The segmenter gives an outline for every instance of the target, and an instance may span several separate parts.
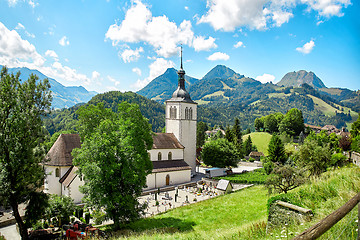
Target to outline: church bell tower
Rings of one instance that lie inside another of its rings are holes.
[[[189,93],[185,90],[185,72],[183,68],[182,57],[182,46],[181,49],[181,66],[178,72],[178,86],[174,93],[172,94],[172,98],[166,101],[166,133],[173,133],[184,147],[184,160],[192,169],[192,173],[195,173],[196,161],[196,138],[197,116],[197,103],[191,100]]]

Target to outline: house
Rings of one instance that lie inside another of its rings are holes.
[[[181,66],[178,72],[178,86],[170,99],[166,101],[165,121],[166,129],[166,133],[156,133],[153,137],[153,144],[152,148],[148,153],[153,165],[153,172],[147,176],[147,185],[146,189],[160,188],[169,185],[175,185],[191,181],[192,174],[195,174],[196,162],[196,137],[197,115],[197,103],[191,100],[189,93],[185,90],[185,72],[182,65],[182,55],[181,58]],[[76,134],[61,134],[48,153],[44,165],[47,176],[45,180],[45,192],[72,197],[75,202],[79,202],[82,197],[78,187],[85,183],[76,175],[76,166],[73,166],[71,152],[74,148],[81,148],[80,137]]]
[[[233,188],[232,184],[228,180],[220,179],[216,187],[218,193],[221,194],[226,194],[232,192]]]

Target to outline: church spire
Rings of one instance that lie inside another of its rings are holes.
[[[178,72],[178,87],[181,89],[185,90],[185,77],[184,79],[185,72],[183,68],[182,55],[182,50],[183,52],[182,46],[181,44],[181,63],[180,70]]]
[[[183,49],[181,44],[181,65],[180,69],[183,69],[182,57],[182,53]]]

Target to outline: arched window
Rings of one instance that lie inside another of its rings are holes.
[[[162,155],[160,151],[158,154],[158,161],[161,161],[162,159]]]
[[[56,168],[55,171],[55,177],[60,177],[60,172],[59,168]]]
[[[176,119],[176,114],[177,116],[176,111],[176,107],[174,106],[175,107],[170,107],[170,119]]]
[[[172,152],[169,152],[168,155],[168,160],[172,160]]]
[[[192,114],[193,112],[191,107],[189,110],[189,117],[190,121],[192,118]]]

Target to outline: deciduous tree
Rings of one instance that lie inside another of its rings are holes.
[[[202,158],[205,164],[210,165],[214,167],[218,167],[222,168],[231,166],[236,168],[238,160],[237,155],[237,151],[233,143],[230,142],[223,138],[219,139],[205,143],[204,147],[202,151]]]
[[[265,185],[267,189],[268,189],[270,193],[274,191],[279,193],[284,192],[285,194],[289,191],[299,186],[305,182],[304,172],[300,170],[289,165],[283,165],[285,166],[276,167],[269,176],[266,181]]]
[[[285,132],[290,135],[293,136],[298,136],[303,130],[304,132],[304,123],[303,116],[301,111],[295,108],[293,108],[288,111],[282,120],[279,125],[279,131],[281,132]]]
[[[76,149],[73,151],[74,159],[74,164],[78,166],[85,183],[81,190],[85,195],[84,199],[92,206],[98,209],[104,208],[106,212],[106,216],[114,221],[114,227],[119,228],[122,222],[130,221],[139,217],[145,205],[139,203],[137,199],[146,185],[146,176],[151,173],[152,165],[147,152],[152,146],[151,128],[147,120],[141,114],[138,106],[124,102],[118,105],[117,113],[112,112],[110,109],[105,109],[102,103],[96,106],[90,105],[87,107],[83,107],[78,110],[80,124],[82,125],[80,134],[83,142],[81,149]]]
[[[50,111],[51,99],[50,86],[47,79],[39,82],[37,76],[31,75],[27,81],[23,81],[19,80],[20,72],[15,75],[8,73],[6,68],[1,69],[0,94],[0,199],[1,205],[11,207],[21,235],[22,239],[28,239],[27,227],[29,227],[34,217],[41,217],[39,209],[33,207],[41,200],[46,200],[46,197],[42,194],[40,190],[44,180],[45,174],[41,164],[44,158],[45,149],[39,145],[43,140],[42,124],[41,117]],[[25,223],[21,217],[19,211],[19,203],[28,203],[27,210],[25,217]],[[30,211],[38,213],[30,215]]]

